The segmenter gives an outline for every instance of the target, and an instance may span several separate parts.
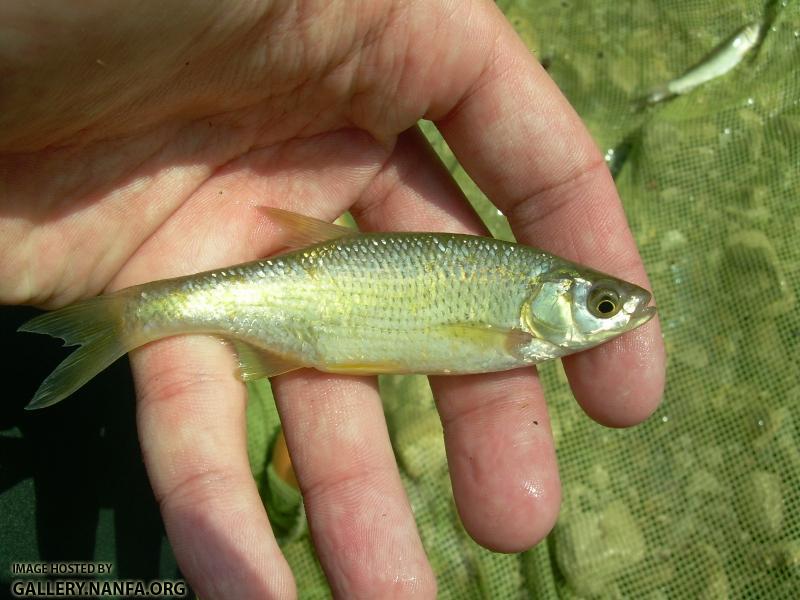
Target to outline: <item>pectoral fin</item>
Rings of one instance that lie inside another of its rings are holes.
[[[470,344],[476,346],[479,351],[492,351],[507,354],[525,362],[526,349],[534,338],[522,329],[497,327],[471,323],[453,323],[433,327],[425,331],[438,340],[450,340],[460,345]],[[365,358],[357,361],[320,365],[314,365],[317,369],[332,373],[350,375],[405,374],[421,371],[412,370],[406,362],[386,360],[371,360]]]
[[[518,328],[508,328],[498,327],[488,324],[462,323],[455,323],[440,326],[434,329],[449,337],[470,343],[483,348],[503,349],[512,356],[519,357],[523,355],[522,349],[533,341],[532,335]]]
[[[358,234],[357,230],[330,223],[310,217],[292,212],[272,207],[260,206],[259,210],[273,220],[279,223],[290,235],[286,243],[289,249],[299,248],[350,235]]]
[[[298,364],[273,353],[240,341],[232,341],[239,360],[239,377],[244,382],[276,376],[302,367],[303,365]]]

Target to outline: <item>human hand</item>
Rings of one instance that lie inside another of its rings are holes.
[[[11,1],[0,6],[0,131],[0,301],[54,307],[105,291],[262,257],[280,246],[279,229],[252,206],[265,203],[329,220],[350,209],[363,229],[485,231],[414,125],[421,118],[433,119],[466,169],[509,219],[518,239],[645,286],[647,281],[612,182],[600,155],[573,111],[491,2],[459,2],[210,2],[194,1],[129,6],[104,2],[38,5]],[[287,597],[295,585],[272,534],[248,466],[245,441],[245,389],[231,374],[235,365],[229,351],[210,338],[188,337],[157,341],[130,354],[138,395],[138,424],[143,456],[180,567],[202,598]],[[341,596],[434,595],[435,585],[397,471],[374,378],[336,376],[305,370],[274,379],[274,391],[318,554],[334,591]],[[465,527],[480,544],[502,551],[520,551],[538,542],[552,528],[561,500],[553,442],[534,369],[486,375],[430,378],[443,423],[456,503]],[[656,320],[596,349],[563,359],[575,396],[591,417],[614,427],[638,423],[655,409],[663,387],[664,356]]]

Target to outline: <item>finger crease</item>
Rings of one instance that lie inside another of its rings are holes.
[[[506,213],[509,219],[519,227],[524,228],[538,221],[544,220],[557,213],[561,212],[567,207],[580,198],[581,196],[568,192],[573,189],[584,187],[584,181],[598,177],[606,168],[605,161],[600,157],[581,168],[574,170],[566,177],[543,186],[517,199],[513,199],[507,204]],[[548,196],[547,202],[543,201],[544,196]]]

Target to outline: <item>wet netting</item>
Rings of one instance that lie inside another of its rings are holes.
[[[559,363],[540,367],[551,411],[564,489],[561,517],[550,538],[532,550],[518,555],[494,554],[474,544],[460,525],[450,490],[441,427],[425,377],[384,377],[380,383],[395,452],[442,598],[619,598],[798,598],[800,592],[800,315],[796,303],[800,282],[800,10],[799,2],[734,0],[698,2],[687,0],[510,0],[500,3],[510,21],[580,113],[608,159],[653,285],[668,352],[668,381],[663,405],[647,423],[629,430],[609,430],[588,419],[574,402]],[[266,383],[253,385],[249,410],[249,447],[253,471],[303,598],[327,597],[330,593],[313,552],[300,499],[289,471],[277,415]],[[753,22],[761,25],[759,39],[730,70],[676,97],[649,105],[639,102],[651,90],[714,58],[735,33]],[[509,238],[508,226],[470,181],[432,127],[424,131],[496,236]]]

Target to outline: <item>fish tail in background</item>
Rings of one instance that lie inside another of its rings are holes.
[[[640,112],[648,107],[673,98],[676,94],[669,89],[668,85],[664,84],[650,90],[645,95],[633,101],[633,112]]]
[[[126,301],[126,296],[113,294],[90,299],[38,316],[21,326],[18,331],[46,334],[63,339],[66,346],[79,345],[42,383],[31,401],[25,408],[29,410],[43,408],[59,402],[74,392],[128,351],[121,334],[122,311]]]

